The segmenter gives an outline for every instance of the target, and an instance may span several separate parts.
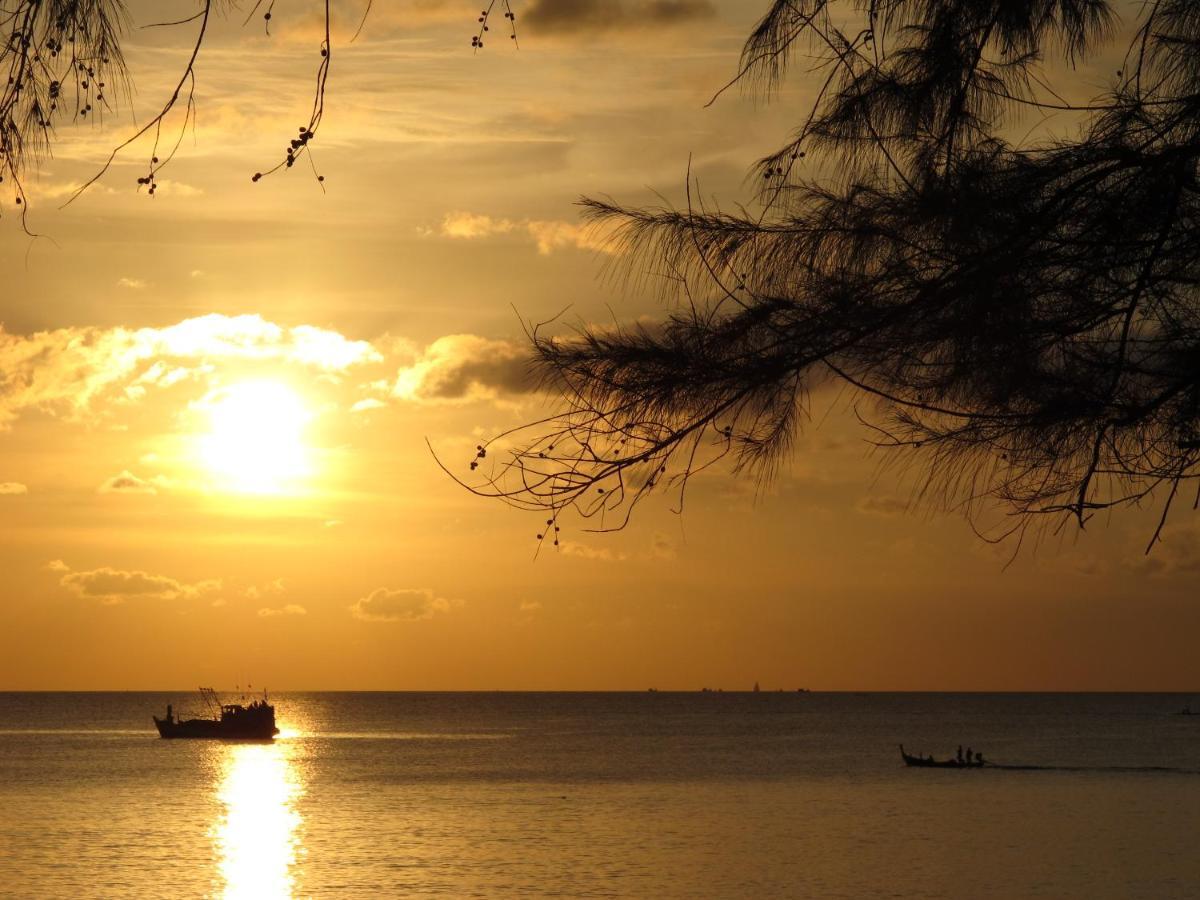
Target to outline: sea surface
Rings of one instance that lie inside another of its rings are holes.
[[[1175,715],[1193,696],[1137,694],[565,693],[298,693],[273,696],[282,733],[274,742],[164,741],[153,730],[150,714],[200,708],[195,694],[165,693],[0,693],[0,896],[19,898],[293,897],[1000,898],[1161,898],[1200,897],[1200,716]],[[951,757],[960,743],[981,751],[998,767],[967,771],[906,769],[896,746]]]

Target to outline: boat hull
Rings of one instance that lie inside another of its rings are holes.
[[[222,739],[245,740],[271,740],[279,732],[273,722],[251,723],[232,723],[209,719],[196,719],[181,721],[171,721],[154,717],[154,721],[161,737],[165,739]]]
[[[985,767],[984,761],[974,762],[960,761],[956,759],[944,760],[939,760],[906,754],[902,745],[900,749],[904,763],[907,767],[949,769],[973,769]]]

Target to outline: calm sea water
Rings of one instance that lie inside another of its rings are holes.
[[[0,896],[25,898],[276,897],[668,897],[1159,898],[1200,896],[1200,718],[1171,715],[1195,698],[1174,695],[974,695],[767,693],[754,694],[308,693],[275,696],[282,736],[272,743],[162,741],[154,734],[150,713],[190,702],[187,693],[0,694]],[[898,741],[915,751],[951,756],[960,742],[1011,768],[964,771],[910,770],[900,764]]]

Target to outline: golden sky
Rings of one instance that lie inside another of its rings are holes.
[[[520,0],[518,51],[499,33],[473,56],[474,10],[455,0],[377,3],[359,40],[349,43],[363,4],[339,3],[326,116],[312,150],[325,193],[305,164],[253,184],[307,117],[319,38],[318,4],[278,4],[269,37],[236,15],[217,23],[197,68],[197,116],[152,198],[137,189],[151,150],[141,143],[124,152],[101,181],[68,208],[59,207],[134,127],[127,110],[85,127],[63,126],[60,145],[28,186],[34,241],[24,235],[7,201],[0,236],[5,285],[0,318],[0,689],[138,689],[253,683],[281,689],[662,689],[773,687],[827,689],[1189,689],[1193,687],[1200,539],[1194,513],[1179,511],[1152,557],[1141,555],[1154,525],[1152,511],[1124,514],[1046,539],[1004,568],[1012,549],[984,545],[961,516],[911,508],[913,478],[882,466],[841,393],[815,397],[815,417],[777,481],[761,489],[715,470],[693,483],[682,517],[668,494],[646,503],[624,533],[597,536],[565,521],[560,550],[534,554],[540,518],[471,497],[438,470],[425,441],[463,475],[478,441],[548,410],[523,377],[522,324],[561,313],[574,322],[630,321],[662,311],[652,289],[602,278],[613,257],[576,216],[579,195],[608,195],[626,203],[681,202],[688,165],[708,200],[737,203],[749,165],[782,138],[808,95],[802,77],[770,108],[728,92],[709,109],[704,104],[735,71],[738,49],[761,4],[691,0],[676,3]],[[193,31],[183,27],[129,32],[134,114],[143,122],[171,91]],[[195,4],[135,2],[132,22],[187,16]]]

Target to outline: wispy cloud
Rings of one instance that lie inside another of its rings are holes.
[[[557,549],[565,556],[591,561],[606,562],[631,562],[635,563],[656,562],[669,562],[677,558],[677,549],[675,543],[664,533],[657,531],[652,534],[649,545],[646,549],[631,552],[604,546],[592,545],[570,540],[561,540]]]
[[[521,16],[522,25],[529,25],[531,32],[587,35],[605,31],[659,30],[711,19],[716,11],[710,0],[533,0]]]
[[[286,586],[282,578],[278,578],[263,585],[253,585],[247,588],[244,592],[244,596],[252,600],[257,600],[272,596],[277,596],[283,594],[286,590]]]
[[[855,506],[856,510],[865,514],[889,517],[901,515],[907,512],[910,504],[900,498],[889,496],[878,496],[870,495],[860,499]]]
[[[677,550],[675,544],[668,536],[661,532],[656,531],[652,536],[649,557],[653,559],[666,561],[675,559],[677,555]]]
[[[525,229],[535,241],[540,254],[547,255],[558,249],[569,248],[602,252],[611,254],[618,252],[618,244],[612,240],[611,232],[594,225],[552,220],[529,220],[524,223]]]
[[[278,608],[260,608],[256,614],[260,617],[297,616],[308,615],[305,607],[297,604],[288,604]]]
[[[1186,525],[1165,529],[1160,540],[1148,555],[1140,547],[1126,556],[1126,567],[1138,575],[1148,576],[1167,577],[1180,574],[1192,576],[1200,573],[1200,528]]]
[[[440,236],[455,239],[478,239],[513,233],[521,234],[533,241],[539,254],[548,255],[559,249],[574,249],[617,254],[620,245],[612,239],[612,231],[596,225],[555,220],[493,218],[485,214],[460,211],[447,214],[441,223]]]
[[[560,552],[564,555],[595,561],[625,561],[629,555],[620,551],[615,551],[607,547],[596,547],[569,540],[561,541]]]
[[[28,489],[25,484],[16,482],[0,482],[0,496],[7,495],[23,495],[28,493]]]

